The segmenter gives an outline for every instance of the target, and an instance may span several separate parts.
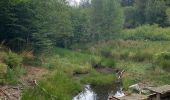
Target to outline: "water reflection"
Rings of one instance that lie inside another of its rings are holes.
[[[79,94],[75,97],[74,96],[73,100],[98,100],[96,98],[97,96],[95,92],[93,92],[90,86],[91,85],[86,85],[84,91]]]
[[[123,88],[119,88],[121,89],[117,91],[113,96],[119,98],[117,97],[122,97],[126,95],[123,93]]]
[[[111,86],[103,86],[91,87],[90,85],[86,85],[84,91],[79,94],[72,99],[75,100],[107,100],[108,98],[108,97],[112,96],[116,97],[120,97],[124,96],[124,93],[122,92],[122,88],[116,89],[119,87],[114,88],[111,88]]]

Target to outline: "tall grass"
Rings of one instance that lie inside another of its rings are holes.
[[[159,41],[165,41],[170,40],[170,28],[164,28],[160,27],[157,25],[144,25],[137,28],[133,29],[130,29],[124,30],[123,35],[124,33],[123,37],[124,35],[124,39],[137,40],[144,40]]]
[[[43,66],[50,69],[51,72],[46,79],[39,82],[40,86],[46,90],[49,94],[44,93],[40,89],[36,87],[32,89],[29,89],[25,91],[22,97],[23,100],[30,100],[30,99],[34,100],[38,99],[47,100],[50,98],[49,95],[50,94],[56,96],[58,100],[71,100],[74,95],[80,91],[83,84],[92,84],[96,85],[103,84],[107,84],[112,83],[112,82],[115,78],[115,76],[113,75],[99,73],[92,68],[92,59],[101,59],[100,56],[99,56],[83,53],[73,51],[60,48],[55,48],[51,54],[47,55],[44,62],[42,66]],[[75,74],[79,74],[81,75],[77,77]]]
[[[76,92],[77,93],[81,90],[81,86],[79,82],[79,81],[74,80],[72,77],[68,77],[67,75],[62,72],[58,71],[56,71],[50,75],[47,79],[43,80],[39,83],[41,88],[45,89],[47,92],[47,93],[43,91],[39,88],[38,87],[31,89],[27,90],[24,94],[23,93],[22,100],[38,100],[36,99],[47,100],[52,99],[52,95],[56,97],[57,98],[53,98],[53,99],[62,100],[70,100],[73,96],[73,94],[74,96]]]

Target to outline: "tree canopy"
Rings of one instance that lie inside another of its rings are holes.
[[[49,47],[58,46],[67,48],[74,43],[94,41],[103,40],[108,40],[114,38],[121,31],[123,27],[126,28],[131,28],[139,26],[145,24],[158,24],[161,26],[165,27],[169,26],[170,19],[169,10],[169,0],[81,0],[80,4],[75,6],[70,4],[68,0],[0,0],[0,42],[7,46],[11,49],[16,51],[20,51],[26,49],[31,49],[35,51],[35,52],[39,52],[44,49],[48,49]]]

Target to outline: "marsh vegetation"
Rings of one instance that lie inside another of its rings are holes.
[[[107,99],[109,93],[114,94],[121,89],[128,90],[128,86],[138,83],[151,84],[155,86],[170,84],[170,20],[170,4],[169,0],[82,0],[77,4],[70,1],[72,0],[1,0],[0,3],[0,80],[0,89],[3,89],[4,86],[8,87],[17,86],[21,93],[17,98],[24,100],[77,100],[76,95],[82,96],[82,91],[86,85],[85,92],[94,95],[97,100]],[[0,98],[6,98],[8,93],[4,92],[1,93]],[[120,72],[125,72],[121,75],[120,77]]]

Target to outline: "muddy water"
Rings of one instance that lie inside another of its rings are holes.
[[[110,96],[113,96],[120,97],[124,95],[122,91],[121,86],[118,84],[111,84],[113,85],[99,86],[95,86],[85,85],[85,87],[83,91],[73,98],[73,100],[108,100],[109,95]]]

